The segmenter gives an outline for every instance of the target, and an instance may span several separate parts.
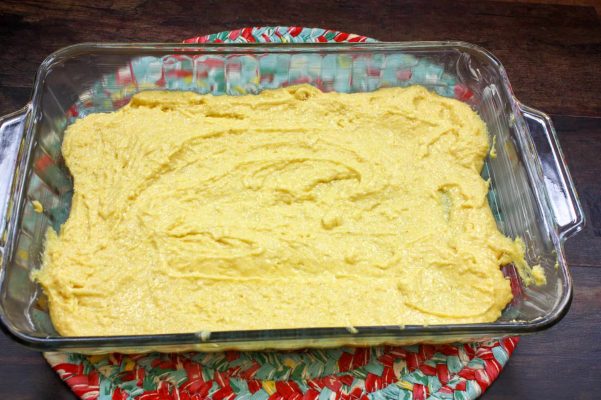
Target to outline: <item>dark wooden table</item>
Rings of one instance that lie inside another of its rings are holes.
[[[394,1],[339,1],[323,2],[299,1],[291,2],[257,0],[238,5],[228,1],[191,2],[138,0],[121,1],[97,0],[86,4],[75,1],[0,1],[0,114],[6,114],[22,106],[29,100],[32,82],[38,65],[47,55],[64,46],[79,42],[108,41],[179,41],[187,37],[241,27],[267,25],[296,25],[322,27],[363,34],[385,41],[438,40],[456,39],[476,43],[492,51],[504,63],[517,96],[522,102],[551,114],[587,216],[587,227],[576,237],[567,242],[568,261],[574,278],[575,294],[570,312],[560,323],[548,331],[522,339],[504,372],[483,397],[487,399],[601,399],[601,230],[601,26],[598,12],[601,6],[593,0],[525,0],[533,2],[444,1],[432,3],[409,1],[397,5]],[[71,393],[46,364],[40,354],[18,346],[0,333],[0,399],[75,399]]]

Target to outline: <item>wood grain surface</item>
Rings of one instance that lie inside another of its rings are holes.
[[[503,373],[482,399],[565,399],[584,400],[601,398],[601,258],[601,22],[595,8],[600,9],[597,1],[552,0],[500,1],[355,1],[351,0],[322,2],[300,1],[293,2],[256,0],[252,2],[208,1],[197,2],[140,0],[79,2],[70,0],[52,1],[0,1],[0,115],[15,111],[28,101],[37,68],[46,56],[61,47],[80,42],[149,42],[180,41],[184,38],[246,26],[291,25],[321,27],[362,34],[386,41],[431,40],[462,40],[478,44],[493,52],[504,64],[517,97],[526,104],[551,114],[586,213],[587,226],[580,234],[566,243],[568,260],[574,278],[575,294],[570,312],[558,325],[540,334],[524,337]],[[18,346],[0,333],[0,399],[72,399],[76,398],[46,364],[40,354]]]

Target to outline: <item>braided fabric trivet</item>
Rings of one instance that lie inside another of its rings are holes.
[[[447,345],[421,345],[401,347],[384,346],[367,348],[343,348],[289,352],[163,353],[125,355],[116,353],[90,356],[60,353],[46,353],[45,357],[53,368],[78,396],[84,399],[114,400],[205,399],[221,400],[226,399],[272,400],[281,399],[394,399],[407,400],[444,399],[463,400],[474,399],[484,392],[496,378],[514,350],[519,338],[506,338],[498,341]]]

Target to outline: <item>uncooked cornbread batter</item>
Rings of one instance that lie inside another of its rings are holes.
[[[35,274],[48,296],[52,320],[62,335],[116,335],[274,328],[457,323],[494,321],[512,298],[509,282],[499,268],[508,262],[524,263],[522,246],[499,232],[487,202],[488,183],[479,176],[489,144],[484,122],[465,104],[433,94],[421,87],[383,89],[370,93],[345,94],[323,93],[311,86],[301,85],[239,97],[153,91],[136,94],[128,105],[114,113],[90,115],[76,122],[67,130],[62,151],[75,182],[71,214],[59,233],[48,233],[42,270]]]

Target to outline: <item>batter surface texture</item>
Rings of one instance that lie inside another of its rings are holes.
[[[489,147],[485,124],[468,105],[430,93],[423,87],[381,89],[375,92],[352,94],[324,93],[306,84],[244,96],[215,96],[181,92],[141,92],[117,112],[86,116],[69,127],[61,150],[75,181],[71,214],[59,233],[48,232],[42,269],[34,275],[48,295],[52,320],[62,335],[114,335],[277,328],[485,322],[496,320],[513,295],[499,267],[513,261],[524,263],[522,247],[499,232],[486,199],[489,184],[479,176]]]

